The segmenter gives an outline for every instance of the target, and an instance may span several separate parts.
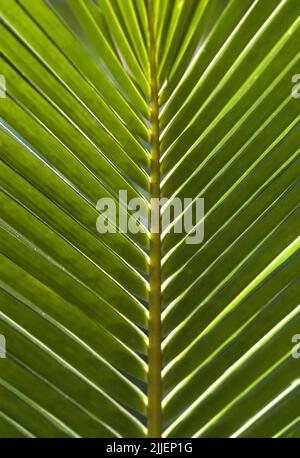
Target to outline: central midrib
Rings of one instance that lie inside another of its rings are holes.
[[[161,371],[162,367],[161,344],[161,239],[160,241],[161,224],[159,220],[159,231],[155,233],[151,217],[151,224],[150,231],[151,235],[150,246],[150,282],[149,305],[149,339],[148,362],[148,436],[153,438],[157,437],[161,437],[162,431],[162,390]],[[156,49],[154,25],[154,0],[148,0],[148,10],[150,41],[149,53],[150,63],[151,85],[151,214],[158,214],[157,206],[160,195],[160,156],[159,133],[159,117],[158,94],[157,72],[156,63]]]

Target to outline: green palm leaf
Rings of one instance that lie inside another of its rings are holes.
[[[0,336],[0,437],[300,437],[300,387],[297,336],[300,332],[299,280],[295,273],[299,270],[299,196],[300,108],[298,81],[300,62],[300,3],[296,0],[4,0],[0,4],[1,81],[0,116],[1,235]],[[99,233],[95,225],[100,213],[96,202],[107,197],[137,224],[138,231]],[[191,209],[195,212],[198,198],[204,198],[204,240],[198,244],[185,243],[190,234],[174,230]],[[146,205],[148,218],[142,220],[118,198],[119,190],[127,191],[128,200],[137,198]],[[161,222],[177,199],[192,198],[190,206],[173,215],[166,229]],[[163,197],[158,233],[150,220],[157,208],[154,198]]]

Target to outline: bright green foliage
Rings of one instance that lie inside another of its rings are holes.
[[[294,0],[0,0],[0,74],[6,78],[6,97],[0,98],[1,255],[0,266],[0,334],[6,338],[6,359],[0,359],[0,437],[142,437],[153,434],[147,430],[147,418],[154,413],[162,420],[161,436],[169,437],[300,437],[300,360],[293,355],[293,336],[300,334],[299,277],[299,212],[300,88],[293,92],[293,77],[300,74],[300,1]],[[198,245],[185,244],[185,233],[161,233],[161,257],[154,256],[150,232],[101,234],[96,231],[97,201],[104,196],[117,200],[119,189],[128,191],[128,199],[141,197],[149,203],[155,191],[150,178],[160,156],[160,196],[205,198],[204,241]],[[153,369],[160,370],[162,388],[148,394],[147,388]],[[160,351],[152,361],[163,367],[148,367],[149,348],[158,344]],[[147,399],[154,393],[162,398],[158,408]],[[160,324],[152,335],[149,317]],[[155,270],[151,285],[150,262],[155,258]],[[150,307],[161,303],[161,314]],[[155,107],[159,103],[159,119]]]

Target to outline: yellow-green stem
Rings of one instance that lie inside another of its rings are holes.
[[[159,224],[159,233],[155,232],[151,222],[150,261],[150,287],[149,310],[149,346],[148,361],[149,365],[148,380],[148,436],[154,438],[161,437],[162,429],[162,413],[161,406],[162,394],[161,371],[162,366],[161,349],[161,256],[160,221]],[[150,47],[149,51],[151,74],[151,124],[152,128],[151,137],[151,196],[152,200],[151,213],[157,212],[158,200],[160,196],[160,160],[159,127],[158,88],[157,79],[156,56],[154,25],[154,0],[148,0],[149,29],[150,33]]]

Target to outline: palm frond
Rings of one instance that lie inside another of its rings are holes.
[[[293,353],[293,336],[300,333],[299,278],[299,203],[300,101],[293,93],[293,77],[299,73],[300,1],[296,0],[26,0],[0,0],[0,73],[7,81],[0,102],[1,249],[0,332],[6,343],[6,358],[0,358],[0,437],[299,437],[299,360]],[[118,210],[135,221],[140,230],[123,232],[114,220],[109,223],[117,231],[101,234],[97,231],[98,201],[102,198],[111,199]],[[174,230],[177,223],[183,223],[188,211],[196,211],[198,197],[204,199],[204,235],[202,244],[185,243],[191,234]],[[150,220],[156,210],[154,198],[164,197],[157,234],[152,222],[142,221],[119,197],[120,190],[145,203]],[[171,217],[168,227],[162,228],[162,220],[177,199],[191,198],[190,205]]]

